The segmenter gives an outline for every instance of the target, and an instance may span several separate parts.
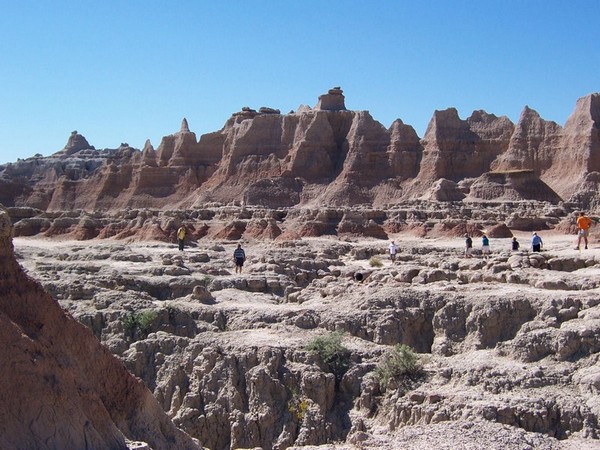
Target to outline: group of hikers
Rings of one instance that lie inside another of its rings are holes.
[[[236,248],[233,253],[233,259],[236,273],[242,273],[243,266],[246,259],[245,251],[242,247],[242,245],[238,243]],[[179,251],[184,251],[186,232],[186,228],[182,225],[177,231],[177,238]]]
[[[535,232],[532,235],[531,244],[531,248],[533,252],[540,252],[543,245],[543,242],[540,236]],[[483,259],[488,259],[491,253],[489,239],[486,234],[482,234],[482,253]],[[473,241],[471,236],[468,233],[464,235],[465,237],[465,257],[469,258],[472,257],[473,247]],[[511,251],[518,251],[520,248],[520,244],[517,238],[513,236],[511,243]]]
[[[582,211],[576,221],[578,231],[577,232],[578,237],[576,250],[580,250],[582,239],[586,250],[588,248],[588,241],[589,229],[594,222]],[[245,251],[239,243],[233,253],[233,258],[236,273],[241,273],[246,259]],[[482,242],[481,252],[484,259],[488,259],[491,253],[489,237],[484,233],[481,238]],[[533,252],[540,252],[543,246],[543,242],[537,232],[533,232],[531,240],[531,248]],[[464,255],[468,258],[472,258],[473,248],[473,239],[467,232],[465,235],[465,248]],[[186,227],[182,226],[177,231],[177,235],[178,247],[180,251],[184,250],[186,231]],[[388,251],[392,263],[395,261],[399,248],[395,242],[391,241]],[[514,251],[519,251],[520,245],[516,237],[513,237],[510,248]]]
[[[582,240],[586,249],[588,249],[588,242],[589,230],[593,222],[584,212],[580,212],[576,222],[578,239],[575,249],[580,251]],[[481,238],[482,242],[481,252],[484,259],[488,259],[491,252],[489,237],[484,233]],[[540,252],[543,246],[543,239],[534,231],[531,240],[531,250],[534,252]],[[465,236],[465,243],[464,256],[468,258],[472,258],[473,248],[473,240],[470,234],[466,232]],[[394,263],[399,249],[395,242],[391,241],[389,248],[389,252],[390,260]],[[517,238],[513,236],[511,243],[511,251],[517,251],[520,249],[520,244]]]

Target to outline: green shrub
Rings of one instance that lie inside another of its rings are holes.
[[[151,329],[152,325],[156,319],[158,315],[156,311],[152,310],[148,310],[142,312],[138,314],[138,327],[140,334],[146,337],[149,333]]]
[[[137,316],[136,314],[132,312],[133,313],[128,313],[124,315],[121,321],[126,335],[132,337],[135,333],[135,331],[137,327]]]
[[[151,330],[152,326],[158,315],[156,311],[152,310],[148,310],[137,313],[133,312],[125,314],[122,320],[122,324],[125,332],[125,336],[135,340],[145,338]]]
[[[422,368],[419,361],[419,356],[414,352],[412,348],[404,344],[396,344],[384,357],[375,370],[375,374],[378,378],[382,386],[389,388],[392,384],[401,385],[406,381],[410,381],[420,375]]]
[[[320,336],[315,338],[307,345],[306,349],[317,356],[324,363],[328,366],[330,370],[336,377],[339,380],[349,368],[351,363],[350,352],[342,343],[343,333],[336,331],[324,336]]]
[[[376,256],[372,256],[369,260],[369,263],[371,267],[382,267],[383,265],[383,263],[380,257]]]

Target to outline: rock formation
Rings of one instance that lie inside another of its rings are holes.
[[[343,94],[343,90],[339,87],[335,87],[330,89],[327,94],[320,95],[318,99],[318,102],[314,109],[316,110],[339,111],[346,110],[345,105],[345,98]]]
[[[99,343],[90,331],[62,310],[58,303],[24,272],[14,259],[10,219],[5,211],[0,211],[0,329],[2,383],[0,387],[0,448],[93,448],[128,449],[127,441],[145,441],[154,449],[193,449],[200,448],[190,437],[176,428],[141,381],[130,375],[121,362]]]
[[[536,176],[532,170],[516,170],[512,171],[501,171],[487,172],[476,180],[470,187],[470,195],[473,199],[492,200],[508,200],[512,201],[523,200],[534,200],[556,204],[560,201],[560,197],[546,184]]]
[[[576,191],[589,173],[600,171],[600,94],[596,93],[583,97],[578,100],[574,111],[567,121],[563,130],[560,151],[555,154],[551,166],[544,175],[544,179],[548,184],[556,186],[555,191],[566,199]]]
[[[69,156],[75,153],[79,152],[83,150],[94,150],[95,148],[89,144],[85,137],[80,134],[77,131],[73,131],[70,136],[64,148],[58,152],[55,153],[55,155],[60,156]]]
[[[532,109],[526,106],[516,126],[507,117],[499,117],[479,110],[463,121],[454,108],[435,112],[423,139],[419,139],[413,128],[397,119],[387,130],[366,111],[346,110],[342,89],[336,87],[323,94],[314,108],[300,107],[297,112],[283,113],[267,106],[256,110],[246,107],[232,115],[221,130],[203,135],[198,140],[184,118],[178,132],[164,137],[156,150],[148,141],[141,152],[124,144],[117,149],[95,150],[77,131],[71,135],[64,149],[47,158],[39,156],[0,166],[0,199],[6,206],[27,206],[50,211],[81,209],[89,211],[144,207],[157,209],[197,207],[212,202],[282,207],[306,206],[317,204],[338,207],[365,204],[380,206],[394,204],[425,197],[443,201],[444,196],[430,195],[435,183],[442,178],[454,182],[466,198],[489,199],[482,192],[481,183],[490,182],[488,172],[503,173],[528,170],[528,180],[537,185],[542,181],[564,201],[585,198],[588,204],[597,204],[597,194],[591,194],[588,174],[600,171],[600,94],[591,94],[579,100],[565,127],[543,119]],[[512,188],[511,194],[494,194],[493,198],[518,199],[521,191]],[[455,202],[461,196],[456,192],[448,198]],[[589,194],[573,196],[584,189]],[[474,185],[478,192],[468,192]]]

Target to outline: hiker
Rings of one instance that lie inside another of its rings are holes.
[[[243,265],[246,259],[245,252],[242,247],[241,244],[238,244],[236,249],[234,250],[233,257],[235,265],[235,272],[237,273],[241,273],[242,271]]]
[[[472,250],[473,242],[471,238],[468,233],[466,234],[465,235],[465,257],[467,258],[471,258],[472,256]]]
[[[483,234],[482,239],[482,253],[483,259],[488,259],[491,252],[490,251],[489,238],[485,235],[487,234]]]
[[[513,237],[512,242],[512,250],[514,251],[518,251],[520,246],[520,245],[516,237]]]
[[[389,251],[390,259],[394,264],[396,256],[398,249],[398,247],[393,240],[390,244],[389,247]]]
[[[585,249],[588,249],[588,239],[589,229],[592,224],[592,220],[586,216],[584,212],[580,212],[578,219],[577,217],[578,238],[577,243],[576,250],[579,250],[582,238],[584,239]]]
[[[183,251],[184,249],[184,243],[186,234],[186,230],[184,226],[182,225],[177,231],[177,238],[179,247],[179,251]]]
[[[535,252],[540,252],[543,245],[543,244],[542,240],[540,236],[539,237],[535,231],[532,236],[531,245],[532,243],[532,251]]]

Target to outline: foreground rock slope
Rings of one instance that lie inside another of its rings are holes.
[[[5,211],[0,211],[0,342],[2,381],[0,385],[0,448],[9,449],[126,449],[136,445],[141,448],[140,440],[146,442],[154,449],[196,449],[201,448],[189,436],[176,428],[141,381],[130,374],[121,362],[99,343],[90,331],[62,310],[60,306],[39,284],[25,274],[14,258],[10,220]]]

